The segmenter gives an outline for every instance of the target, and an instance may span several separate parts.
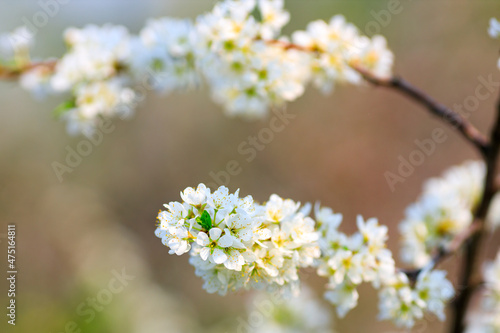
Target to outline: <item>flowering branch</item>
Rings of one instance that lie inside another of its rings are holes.
[[[262,118],[271,108],[280,107],[301,97],[309,84],[328,94],[337,83],[359,85],[367,81],[375,85],[391,88],[423,106],[461,133],[481,154],[485,162],[473,161],[451,169],[442,177],[429,180],[420,199],[410,206],[400,226],[403,240],[402,260],[418,269],[403,271],[396,268],[392,253],[387,247],[388,229],[373,218],[366,220],[358,216],[356,233],[348,235],[338,229],[343,217],[329,208],[316,206],[312,218],[311,207],[273,194],[266,203],[256,203],[251,196],[239,198],[239,190],[233,193],[223,186],[213,191],[203,184],[181,191],[182,202],[171,202],[159,213],[156,234],[174,255],[190,254],[190,262],[203,280],[205,290],[223,295],[239,289],[266,289],[292,295],[298,293],[300,268],[315,267],[319,275],[328,277],[325,298],[333,304],[341,318],[358,304],[358,285],[369,282],[379,293],[380,319],[390,319],[400,326],[411,327],[427,313],[434,313],[441,321],[445,319],[445,308],[456,292],[444,272],[433,268],[465,246],[461,291],[456,302],[452,333],[463,333],[467,307],[475,286],[476,261],[485,229],[487,215],[498,188],[494,181],[500,147],[500,102],[496,123],[489,139],[483,136],[468,120],[404,80],[392,75],[393,56],[383,36],[366,37],[339,14],[327,22],[319,20],[310,23],[304,31],[295,31],[290,38],[282,36],[282,29],[291,15],[284,9],[284,0],[226,0],[216,4],[212,11],[199,16],[195,21],[166,18],[149,21],[138,35],[130,34],[125,27],[109,25],[67,29],[64,38],[69,50],[57,60],[32,62],[29,54],[32,38],[26,28],[18,30],[10,36],[0,36],[0,54],[6,54],[0,65],[0,79],[18,79],[22,87],[36,94],[59,93],[70,94],[69,100],[56,109],[59,116],[66,121],[70,132],[92,135],[98,120],[131,113],[146,90],[165,92],[195,88],[206,82],[215,101],[221,104],[229,115]],[[490,27],[491,37],[500,37],[500,21]],[[486,282],[496,280],[486,276]]]
[[[387,79],[374,76],[373,74],[359,66],[353,65],[353,68],[361,74],[369,82],[377,86],[381,86],[391,88],[403,94],[413,100],[429,109],[432,114],[442,119],[448,123],[461,133],[468,141],[476,147],[483,156],[487,155],[488,141],[480,132],[480,131],[458,113],[435,100],[423,91],[415,87],[405,80],[395,76]]]
[[[26,65],[20,66],[20,68],[10,68],[0,65],[0,80],[16,80],[20,78],[23,74],[31,70],[38,69],[44,69],[50,72],[54,71],[57,64],[57,60],[47,60],[49,61],[32,62]]]

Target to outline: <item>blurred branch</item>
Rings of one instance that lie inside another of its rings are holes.
[[[440,118],[449,124],[457,130],[472,144],[479,150],[482,156],[486,156],[488,148],[488,139],[475,127],[458,113],[438,102],[421,90],[413,86],[408,82],[403,79],[398,77],[384,78],[380,78],[375,76],[365,69],[355,65],[350,66],[361,74],[367,81],[377,86],[381,86],[391,88],[399,92],[427,108],[432,114]]]
[[[14,80],[18,78],[22,72],[19,70],[14,70],[0,66],[0,79],[5,80]]]
[[[10,68],[0,65],[0,80],[15,80],[19,78],[25,72],[38,67],[42,67],[52,71],[54,70],[58,60],[49,60],[47,61],[37,62],[33,62],[19,68]]]
[[[286,50],[293,49],[305,52],[317,52],[317,50],[292,43],[282,40],[266,40],[266,43],[273,45],[278,46]]]

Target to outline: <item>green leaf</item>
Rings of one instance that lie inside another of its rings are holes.
[[[71,109],[75,108],[76,106],[76,105],[74,100],[70,100],[62,103],[54,109],[53,113],[54,117],[58,118]]]
[[[209,230],[212,228],[212,221],[210,216],[208,212],[206,211],[204,211],[201,216],[196,218],[196,220],[204,229]]]

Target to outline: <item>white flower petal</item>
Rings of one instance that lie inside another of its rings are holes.
[[[225,254],[223,250],[219,249],[215,249],[213,252],[212,257],[215,263],[220,264],[224,263],[227,259],[227,255]]]
[[[209,238],[206,233],[202,232],[200,232],[197,237],[196,242],[198,245],[202,246],[206,246],[210,243]]]
[[[210,239],[214,241],[218,240],[222,233],[222,230],[219,228],[213,228],[209,230],[210,238]]]
[[[233,245],[233,238],[231,235],[227,234],[223,235],[218,241],[218,245],[225,248],[229,247]]]
[[[202,248],[200,252],[200,256],[203,260],[207,260],[207,259],[210,254],[210,249],[207,247],[203,247],[205,248]]]

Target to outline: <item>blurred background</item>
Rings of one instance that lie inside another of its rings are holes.
[[[156,333],[161,332],[204,332],[232,326],[245,309],[246,293],[223,297],[206,294],[186,257],[171,256],[154,234],[156,213],[164,203],[179,199],[179,191],[202,182],[215,182],[209,174],[225,170],[228,161],[237,160],[243,171],[230,178],[228,187],[233,191],[240,187],[242,195],[252,194],[256,201],[265,201],[272,192],[301,202],[318,201],[344,214],[343,230],[353,232],[356,214],[375,217],[390,227],[390,248],[398,254],[398,223],[403,217],[405,207],[418,197],[424,179],[439,175],[448,167],[479,156],[454,131],[394,92],[372,87],[338,87],[332,95],[324,96],[312,88],[286,111],[297,116],[250,163],[238,151],[238,145],[269,125],[269,119],[253,122],[228,118],[210,98],[206,90],[166,96],[150,95],[129,121],[114,121],[115,127],[81,164],[59,181],[52,167],[54,161],[64,163],[68,147],[74,149],[83,138],[67,136],[63,123],[54,120],[50,113],[63,99],[52,97],[39,102],[13,83],[0,82],[0,249],[5,254],[7,224],[17,225],[18,305],[16,332],[60,333],[75,330],[66,324],[73,321],[82,332]],[[391,16],[389,23],[378,25],[396,56],[395,71],[448,105],[463,104],[480,83],[478,77],[500,79],[497,67],[499,45],[487,36],[488,19],[500,15],[500,3],[496,1],[419,1],[401,0],[401,13]],[[148,18],[168,16],[193,18],[211,8],[214,2],[206,0],[81,1],[73,0],[61,5],[59,12],[37,31],[35,54],[41,57],[58,56],[63,53],[62,33],[66,27],[110,23],[126,25],[132,33],[137,33]],[[304,28],[309,21],[328,18],[340,12],[363,31],[368,22],[376,21],[376,13],[387,9],[387,1],[286,0],[292,19],[284,33]],[[335,327],[337,332],[399,332],[391,324],[375,322],[377,301],[375,292],[367,286],[362,288],[359,306],[343,320],[336,320]],[[383,173],[397,171],[401,156],[406,159],[417,147],[414,141],[429,139],[436,128],[443,128],[449,137],[392,192]],[[24,24],[42,9],[37,1],[4,1],[0,1],[0,31],[5,32]],[[88,309],[88,299],[96,296],[123,267],[134,279],[104,307],[94,311],[95,318],[88,323],[77,311]],[[489,129],[497,96],[495,91],[471,113],[470,120],[485,132]],[[321,295],[325,281],[306,271],[305,278],[316,294]],[[431,318],[429,332],[442,332],[442,325]],[[2,301],[7,289],[6,279],[0,279]],[[452,278],[456,265],[448,262]],[[0,332],[7,326],[4,317],[0,324]],[[497,234],[489,241],[493,244],[500,239]],[[2,254],[1,267],[7,265]]]

